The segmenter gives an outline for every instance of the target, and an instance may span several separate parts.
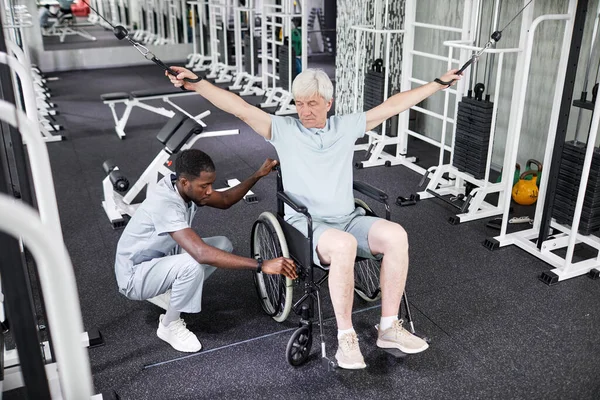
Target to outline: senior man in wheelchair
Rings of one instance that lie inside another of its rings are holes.
[[[322,70],[308,69],[297,76],[292,84],[292,91],[299,118],[271,115],[247,103],[239,96],[219,88],[204,80],[194,83],[184,80],[198,78],[193,72],[181,67],[172,67],[178,76],[166,74],[174,85],[196,91],[218,108],[239,118],[274,146],[280,159],[285,192],[301,201],[310,211],[313,218],[313,238],[315,257],[323,264],[329,265],[329,289],[338,328],[338,348],[335,357],[340,368],[357,369],[366,367],[352,323],[354,276],[353,270],[356,256],[382,258],[380,277],[382,308],[376,345],[381,348],[394,348],[409,354],[420,353],[428,348],[427,342],[405,329],[398,315],[408,271],[408,240],[406,231],[398,224],[382,219],[361,215],[355,207],[353,192],[353,157],[355,141],[391,117],[402,112],[448,86],[434,82],[394,95],[370,111],[340,116],[326,117],[333,103],[333,86],[327,75]],[[286,213],[286,220],[300,230],[306,232],[306,223],[298,214]],[[440,77],[439,81],[452,82],[461,79],[456,70],[450,70]]]
[[[131,300],[148,300],[171,291],[165,313],[159,317],[157,336],[171,345],[174,349],[184,352],[198,352],[202,347],[197,337],[187,329],[180,312],[200,313],[203,283],[217,268],[256,270],[258,266],[266,274],[282,274],[292,279],[298,277],[293,260],[282,257],[264,261],[262,265],[254,259],[231,254],[233,246],[225,236],[202,238],[190,227],[198,207],[207,206],[226,209],[241,200],[257,181],[271,172],[277,161],[269,159],[251,176],[236,186],[222,192],[212,190],[216,176],[214,163],[206,153],[196,149],[180,151],[175,162],[175,175],[165,176],[149,194],[128,223],[118,243],[115,264],[115,270],[119,291]],[[186,251],[178,254],[177,246]]]

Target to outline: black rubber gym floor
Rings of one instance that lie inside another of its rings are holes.
[[[102,93],[168,87],[168,82],[153,65],[129,68],[80,71],[53,74],[61,79],[50,83],[68,141],[48,144],[65,240],[75,268],[85,328],[99,328],[107,345],[89,351],[97,393],[114,390],[124,399],[372,398],[449,399],[600,399],[599,282],[581,276],[549,288],[538,280],[538,275],[551,267],[513,246],[491,252],[481,245],[484,238],[495,233],[482,220],[453,226],[446,221],[454,210],[438,200],[425,200],[412,207],[392,206],[392,219],[402,224],[409,233],[411,261],[407,288],[417,329],[432,339],[430,350],[398,360],[376,348],[374,324],[378,322],[380,307],[356,298],[354,322],[368,366],[367,370],[327,372],[320,363],[316,336],[310,360],[296,369],[285,362],[285,346],[299,319],[294,315],[281,325],[263,314],[257,299],[250,272],[218,270],[206,284],[202,313],[184,316],[191,330],[199,336],[204,348],[200,353],[188,355],[177,352],[155,336],[160,309],[150,303],[130,301],[118,293],[113,271],[114,254],[120,231],[112,229],[102,209],[102,161],[112,158],[133,182],[162,148],[154,136],[167,119],[136,107],[128,121],[126,141],[117,138],[109,108],[99,100]],[[195,145],[213,157],[221,185],[229,178],[245,179],[268,157],[277,156],[272,146],[232,117],[217,110],[198,95],[174,99],[193,114],[209,109],[208,131],[239,128],[240,135],[201,139]],[[200,209],[193,226],[202,236],[225,235],[232,239],[237,254],[248,255],[251,224],[265,210],[275,211],[275,176],[266,177],[253,188],[260,200],[257,204],[239,203],[228,210]],[[414,192],[421,177],[405,167],[355,169],[355,176],[387,191],[391,199]],[[332,356],[336,349],[336,329],[330,302],[326,297],[325,311],[328,351]],[[438,157],[429,147],[413,145],[423,163]],[[357,152],[357,161],[365,154]]]

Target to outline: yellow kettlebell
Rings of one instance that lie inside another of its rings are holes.
[[[536,202],[538,195],[538,188],[536,184],[538,175],[538,171],[529,170],[524,172],[520,175],[519,180],[513,187],[512,192],[512,197],[515,202],[522,205],[530,205]],[[531,176],[530,180],[526,179]]]

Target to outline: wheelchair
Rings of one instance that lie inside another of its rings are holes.
[[[251,247],[252,257],[260,257],[265,260],[280,257],[292,258],[298,267],[298,282],[303,288],[303,295],[294,303],[292,299],[294,282],[282,275],[273,275],[254,273],[254,283],[263,311],[277,322],[282,322],[286,320],[291,310],[300,316],[299,328],[295,330],[288,342],[286,350],[286,360],[293,366],[300,366],[308,359],[312,345],[316,302],[316,314],[321,344],[321,357],[323,365],[330,371],[337,366],[334,357],[328,358],[326,353],[321,305],[320,286],[327,280],[329,267],[314,263],[313,256],[312,218],[306,207],[290,197],[283,189],[281,170],[277,165],[277,215],[263,211],[253,225],[251,235]],[[380,280],[380,260],[357,257],[354,265],[355,293],[366,302],[373,302],[381,299]],[[390,210],[387,193],[363,182],[353,181],[353,190],[384,205],[386,217],[390,221]],[[305,216],[308,227],[308,237],[284,220],[284,203]],[[413,334],[415,333],[406,293],[401,297],[404,305],[405,317]],[[360,199],[355,198],[355,205],[364,209],[368,216],[377,216],[369,205]]]

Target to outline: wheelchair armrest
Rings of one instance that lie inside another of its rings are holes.
[[[306,206],[299,202],[294,200],[293,201],[291,197],[289,197],[287,193],[279,191],[277,194],[278,198],[281,200],[297,212],[304,214],[309,216],[308,211]]]
[[[388,195],[384,192],[379,189],[364,182],[358,181],[353,181],[353,189],[369,197],[382,203],[386,203],[388,199]]]

